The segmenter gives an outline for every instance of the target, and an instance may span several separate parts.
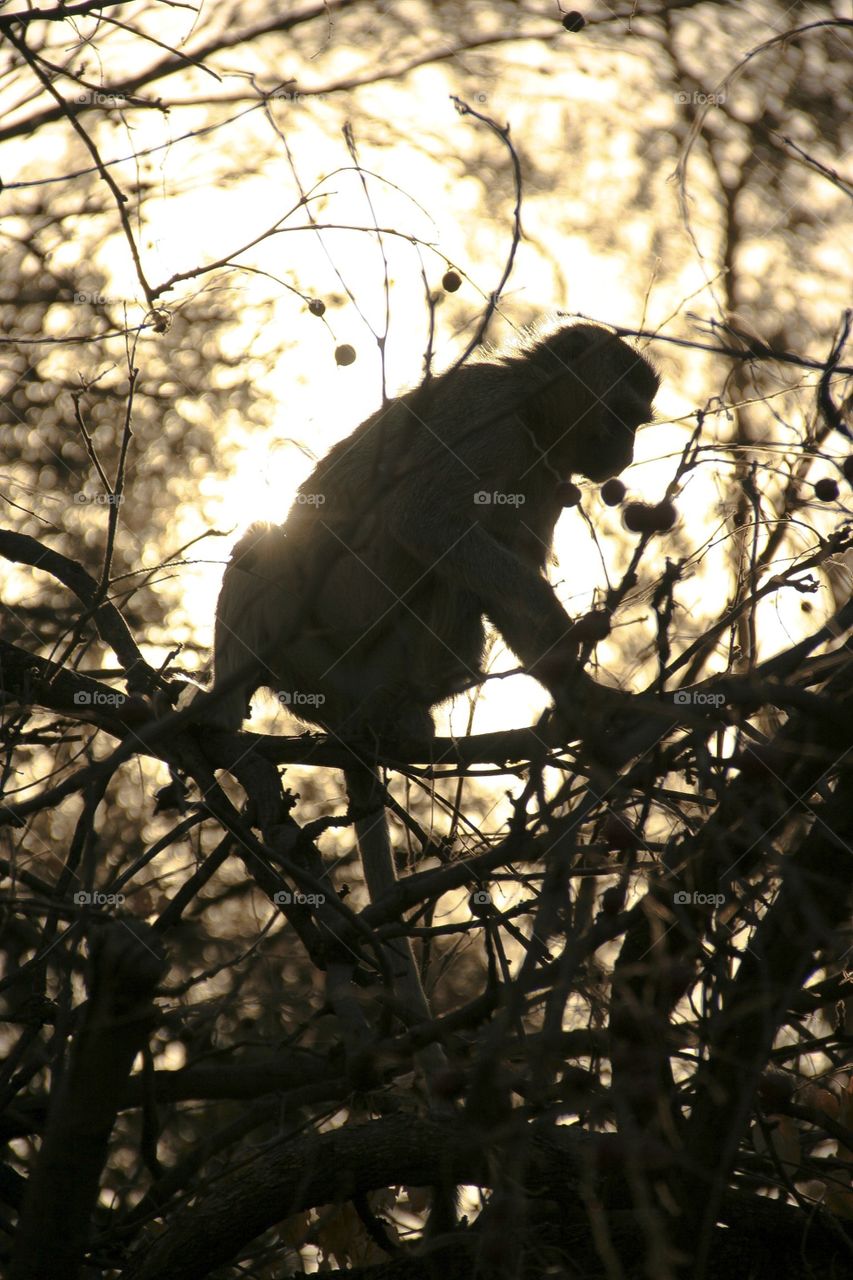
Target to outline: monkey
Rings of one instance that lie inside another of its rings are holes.
[[[558,707],[569,704],[578,646],[571,638],[572,622],[544,574],[562,501],[559,486],[575,474],[599,483],[620,473],[632,461],[635,430],[652,419],[659,377],[645,357],[604,327],[583,323],[564,326],[505,355],[490,355],[427,378],[419,387],[385,403],[323,457],[300,489],[283,525],[253,524],[237,543],[224,575],[216,612],[212,693],[206,718],[235,730],[249,711],[252,695],[262,686],[285,692],[296,716],[345,742],[425,742],[434,735],[433,708],[479,681],[488,619],[529,673],[547,688]],[[373,767],[356,765],[345,774],[368,893],[374,902],[393,887],[396,876],[378,776]],[[392,968],[399,992],[417,1019],[432,1019],[410,946],[395,949]]]

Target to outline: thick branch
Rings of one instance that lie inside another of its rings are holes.
[[[134,1059],[145,1043],[154,1014],[151,998],[165,967],[158,939],[143,923],[115,920],[93,938],[89,1002],[74,1041],[69,1068],[54,1081],[46,1132],[35,1170],[28,1185],[10,1273],[11,1280],[72,1280],[79,1274],[110,1136]]]

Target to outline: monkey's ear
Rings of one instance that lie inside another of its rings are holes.
[[[552,376],[561,369],[565,369],[575,361],[585,356],[595,347],[608,344],[614,337],[608,330],[600,326],[588,324],[572,324],[563,327],[548,335],[538,343],[531,353],[531,358]]]

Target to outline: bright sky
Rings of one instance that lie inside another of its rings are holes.
[[[659,323],[684,308],[712,315],[713,301],[704,286],[713,260],[715,205],[696,202],[693,228],[708,258],[698,260],[677,217],[675,186],[662,184],[652,205],[622,211],[615,243],[590,216],[616,196],[613,173],[628,187],[640,172],[634,146],[638,131],[668,133],[675,111],[664,96],[647,94],[648,65],[630,50],[608,56],[608,75],[595,51],[576,44],[571,51],[531,43],[517,47],[499,82],[483,81],[471,104],[504,124],[555,185],[527,183],[522,214],[525,233],[492,336],[499,341],[534,315],[550,317],[559,309],[623,323]],[[383,242],[391,283],[391,313],[386,372],[391,392],[417,383],[428,329],[421,266],[435,289],[448,259],[469,277],[459,294],[439,307],[434,363],[440,369],[454,358],[471,330],[454,331],[498,282],[510,242],[512,192],[508,154],[452,107],[449,79],[442,67],[418,70],[402,85],[381,85],[365,91],[361,101],[399,131],[379,136],[379,146],[356,136],[373,210],[341,139],[341,100],[281,102],[274,109],[304,188],[323,191],[312,207],[317,220],[343,227],[379,224],[431,243],[438,252],[389,236]],[[348,230],[288,231],[264,242],[238,260],[325,300],[329,325],[309,315],[302,300],[265,275],[230,272],[183,286],[168,297],[173,301],[210,284],[236,289],[246,321],[228,339],[250,358],[289,344],[271,375],[258,370],[257,387],[276,403],[272,433],[259,433],[231,420],[220,428],[239,449],[234,475],[214,471],[198,478],[173,532],[176,544],[199,532],[201,513],[217,527],[239,531],[253,519],[283,520],[295,490],[327,447],[351,431],[381,400],[380,362],[369,325],[380,331],[384,320],[383,262],[375,237]],[[140,172],[155,183],[141,240],[149,280],[216,259],[253,238],[293,207],[299,195],[282,146],[259,111],[202,141],[177,143],[142,160]],[[684,419],[709,393],[703,361],[677,361],[665,348],[657,359],[664,379],[656,425],[638,435],[635,465],[623,476],[634,497],[660,498],[688,433]],[[596,547],[577,511],[567,512],[559,524],[553,580],[571,613],[585,611],[604,582],[602,560],[614,576],[624,560],[626,542],[617,513],[602,511],[591,485],[584,503],[602,534]],[[104,129],[100,145],[107,156],[153,147],[206,120],[202,107],[165,118],[158,112],[136,113],[132,135],[119,123]],[[717,614],[727,590],[722,538],[678,591],[687,618]],[[544,698],[533,682],[520,679],[489,690],[477,729],[525,723]],[[699,547],[719,521],[718,478],[707,466],[691,476],[680,508],[689,521],[688,544]],[[762,605],[760,640],[767,653],[816,625],[790,594]],[[208,639],[221,572],[217,563],[184,571],[184,605]],[[103,244],[98,255],[121,297],[139,296],[125,243],[116,238]],[[479,176],[486,156],[495,174],[495,223],[481,217]],[[318,83],[348,67],[352,57],[344,45],[325,47]],[[224,182],[223,175],[271,149],[258,175]],[[337,369],[332,352],[343,341],[359,351],[355,365]],[[652,240],[665,227],[669,260],[661,268]],[[619,663],[615,638],[598,649],[605,666]],[[641,602],[625,614],[638,627],[650,611]],[[259,328],[254,304],[272,304],[272,318]],[[208,543],[210,559],[225,560],[227,545]],[[24,142],[11,151],[29,166],[33,157]],[[46,150],[45,166],[61,166],[60,152]],[[596,155],[580,151],[589,127]],[[138,173],[129,163],[117,176],[127,182]],[[284,225],[303,225],[302,211]]]

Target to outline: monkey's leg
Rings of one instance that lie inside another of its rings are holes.
[[[388,826],[382,799],[382,790],[377,773],[367,766],[355,767],[344,772],[352,808],[364,815],[356,818],[355,827],[366,882],[371,903],[378,901],[393,888],[397,881]],[[395,995],[411,1015],[413,1022],[431,1022],[433,1018],[409,939],[401,938],[386,947],[394,982]],[[434,1042],[418,1052],[416,1057],[426,1077],[429,1090],[432,1097],[431,1078],[447,1064],[442,1046]]]

